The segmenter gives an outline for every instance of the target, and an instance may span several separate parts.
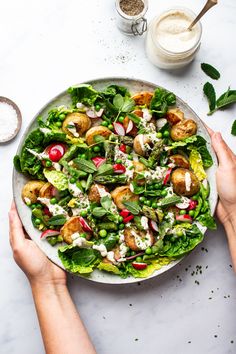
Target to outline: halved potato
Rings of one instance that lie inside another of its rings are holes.
[[[86,142],[89,145],[95,144],[94,137],[98,135],[105,137],[103,138],[108,138],[112,133],[113,132],[106,127],[100,126],[93,126],[95,127],[90,128],[87,132],[85,136]]]
[[[169,161],[175,164],[176,167],[180,167],[188,169],[189,167],[189,163],[187,159],[183,155],[179,154],[174,154],[176,155],[172,155],[169,157]]]
[[[73,124],[75,124],[74,125],[76,129],[76,134],[77,132],[79,136],[81,136],[89,129],[91,125],[91,121],[87,115],[83,113],[75,112],[67,115],[65,120],[64,121],[62,126],[62,130],[67,134],[73,138],[76,136],[68,129],[68,125]]]
[[[132,96],[133,101],[134,100],[136,105],[140,106],[147,105],[147,107],[149,107],[151,100],[153,96],[153,94],[152,92],[144,91],[139,93],[138,93]]]
[[[144,240],[147,233],[147,231],[146,231],[134,230],[132,228],[125,228],[124,233],[124,237],[126,245],[132,250],[135,251],[139,251],[142,249],[136,244],[135,239],[135,237],[132,233],[135,231],[135,233]],[[151,240],[151,246],[154,244],[155,240],[155,239],[151,230],[148,230]]]
[[[123,202],[128,201],[138,201],[139,198],[138,195],[133,194],[130,190],[130,188],[127,184],[126,186],[123,186],[115,188],[111,193],[111,195],[115,203],[119,209],[124,209],[126,208]]]
[[[39,197],[44,198],[48,198],[49,200],[52,196],[52,191],[55,187],[50,183],[48,182],[46,183],[45,183],[43,187],[40,189],[39,193]]]
[[[184,113],[178,108],[175,108],[168,110],[166,117],[168,121],[171,125],[174,125],[178,123],[184,119]]]
[[[173,185],[173,188],[174,192],[180,195],[185,196],[192,196],[198,192],[200,188],[200,184],[198,179],[195,174],[191,171],[187,169],[182,168],[178,168],[172,173],[171,177],[171,181]]]
[[[138,154],[142,156],[145,156],[146,149],[145,148],[145,144],[147,144],[151,143],[151,139],[146,135],[142,134],[140,134],[135,137],[133,144],[134,151]]]
[[[84,233],[84,231],[79,220],[81,218],[77,216],[73,216],[64,224],[60,231],[61,233],[61,235],[66,243],[71,244],[73,243],[73,241],[71,237],[74,233],[78,232],[80,233]],[[90,239],[91,235],[91,234],[88,233],[86,239]]]
[[[170,132],[171,138],[175,141],[180,141],[185,139],[191,136],[196,134],[197,130],[197,125],[195,121],[191,119],[186,119],[188,120],[184,120],[176,124],[171,128]]]
[[[36,203],[39,196],[40,191],[43,186],[44,186],[46,182],[42,181],[35,180],[31,180],[25,184],[22,190],[22,198],[24,202],[24,203],[28,204],[28,200],[29,201],[32,203]]]
[[[99,190],[102,191],[107,192],[107,190],[103,185],[99,184],[94,184],[90,187],[89,191],[88,196],[89,201],[96,203],[100,203],[101,197],[101,192],[99,192]]]

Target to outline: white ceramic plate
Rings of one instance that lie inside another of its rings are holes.
[[[29,235],[37,244],[48,257],[51,260],[59,266],[64,268],[57,254],[57,246],[52,247],[48,242],[40,240],[40,232],[36,229],[34,227],[31,221],[31,210],[24,203],[21,198],[21,191],[24,185],[27,181],[26,177],[19,173],[14,168],[13,175],[13,193],[19,215],[26,231]],[[187,104],[177,97],[177,105],[185,114],[185,116],[193,119],[197,122],[198,128],[198,134],[202,136],[207,140],[208,148],[213,158],[214,164],[207,172],[211,190],[209,199],[212,213],[214,213],[217,201],[217,193],[215,180],[215,176],[217,165],[217,160],[214,152],[211,147],[209,135],[204,125],[198,116]],[[142,91],[154,91],[158,85],[148,82],[134,79],[124,78],[113,78],[106,78],[93,80],[86,83],[93,85],[95,89],[101,90],[110,84],[114,84],[126,86],[132,94]],[[180,259],[167,265],[156,271],[148,278],[138,278],[130,277],[123,279],[116,275],[96,270],[88,277],[85,278],[96,282],[112,284],[122,284],[138,282],[157,276],[170,269],[181,261]],[[70,97],[66,91],[64,91],[46,104],[31,121],[23,136],[19,145],[17,153],[19,153],[28,134],[37,127],[37,121],[36,119],[39,115],[46,119],[48,111],[63,104],[70,106],[71,102]]]

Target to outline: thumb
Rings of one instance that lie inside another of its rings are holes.
[[[212,145],[214,149],[219,161],[219,165],[223,166],[227,166],[231,165],[233,161],[232,158],[232,153],[228,146],[223,139],[220,133],[219,132],[212,134]]]

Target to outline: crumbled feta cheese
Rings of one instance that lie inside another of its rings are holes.
[[[99,244],[101,245],[93,245],[93,246],[92,248],[99,251],[102,257],[106,257],[108,253],[106,248],[104,244]]]
[[[186,172],[185,175],[185,185],[186,191],[190,192],[188,191],[190,191],[192,181],[191,180],[191,176],[189,172]]]
[[[148,222],[148,218],[146,216],[142,216],[141,219],[141,224],[144,230],[148,230],[149,229]]]
[[[63,215],[67,217],[68,217],[68,215],[65,209],[64,209],[60,206],[57,204],[52,204],[50,203],[50,199],[46,198],[42,198],[38,197],[37,199],[42,203],[47,206],[50,212],[53,216],[59,215]]]

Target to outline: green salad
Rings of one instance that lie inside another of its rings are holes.
[[[57,245],[58,255],[66,269],[71,272],[88,276],[96,269],[113,273],[123,278],[130,276],[137,277],[148,277],[156,270],[186,254],[198,245],[203,239],[206,228],[215,229],[216,225],[211,213],[208,197],[210,192],[206,169],[212,166],[213,160],[207,148],[206,140],[198,134],[197,123],[191,118],[186,119],[183,112],[176,105],[176,98],[174,94],[158,87],[154,92],[138,92],[132,95],[126,87],[111,85],[100,91],[87,84],[82,84],[68,89],[72,105],[56,107],[49,111],[46,118],[38,116],[38,128],[30,132],[25,141],[19,155],[14,157],[14,164],[17,171],[29,177],[29,181],[23,186],[22,199],[32,211],[32,222],[35,228],[41,231],[41,242],[47,242],[53,247]]]

